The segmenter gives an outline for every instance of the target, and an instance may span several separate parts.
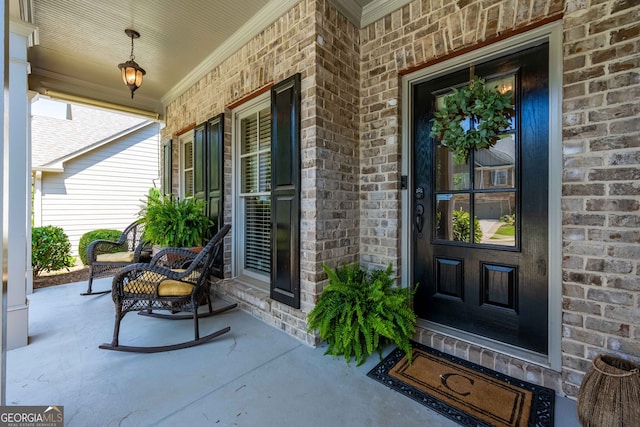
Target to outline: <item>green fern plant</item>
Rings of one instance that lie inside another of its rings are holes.
[[[206,214],[206,205],[204,201],[193,198],[180,199],[171,195],[162,195],[157,189],[153,188],[148,192],[146,204],[140,212],[139,222],[145,224],[145,237],[150,243],[166,247],[189,247],[198,246],[202,244],[213,223]]]
[[[414,336],[416,317],[410,305],[415,290],[396,287],[391,265],[385,270],[376,269],[370,272],[364,271],[357,263],[334,270],[323,264],[323,268],[330,280],[313,310],[308,315],[308,331],[318,330],[321,339],[327,341],[328,347],[325,353],[334,356],[343,355],[348,363],[353,356],[359,366],[376,350],[382,358],[382,350],[387,344],[392,342],[405,352],[410,362],[412,354],[410,340]]]

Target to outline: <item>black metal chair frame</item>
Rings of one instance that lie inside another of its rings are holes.
[[[111,289],[96,292],[92,290],[93,279],[112,275],[122,268],[133,263],[149,261],[151,257],[151,245],[144,240],[144,225],[134,222],[126,227],[117,241],[101,240],[96,240],[90,243],[87,249],[87,262],[89,266],[88,290],[80,295],[97,295],[109,293]],[[99,261],[97,259],[98,255],[108,254],[123,248],[126,243],[128,251],[133,252],[133,260],[129,262]]]
[[[115,305],[115,321],[113,339],[110,344],[102,344],[98,348],[129,352],[152,353],[186,348],[205,343],[230,331],[228,326],[200,338],[199,319],[215,315],[236,307],[235,303],[215,310],[212,308],[211,295],[211,276],[216,276],[221,280],[223,275],[221,269],[215,265],[218,251],[222,250],[225,235],[229,232],[231,225],[224,225],[199,254],[184,248],[166,248],[154,256],[150,263],[138,263],[124,267],[113,278],[112,295]],[[176,344],[160,346],[124,346],[119,344],[119,332],[121,322],[127,312],[136,311],[141,315],[166,319],[193,319],[194,339]],[[189,294],[171,295],[162,295],[162,283],[183,286],[193,286]],[[208,307],[208,312],[198,313],[198,309],[203,300]],[[153,310],[168,311],[172,314],[157,313]],[[181,312],[188,312],[191,314],[177,314]]]

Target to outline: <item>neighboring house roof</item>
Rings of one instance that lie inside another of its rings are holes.
[[[474,158],[475,162],[478,166],[484,167],[501,166],[513,166],[515,162],[513,156],[506,152],[495,149],[496,150],[481,150],[477,151]]]
[[[129,115],[91,108],[69,103],[68,112],[69,119],[62,119],[36,115],[32,116],[31,129],[32,151],[32,170],[62,171],[64,162],[92,150],[109,143],[153,123],[151,121]]]

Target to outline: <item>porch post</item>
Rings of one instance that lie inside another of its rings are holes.
[[[0,18],[0,29],[3,35],[3,42],[0,50],[3,58],[3,64],[0,70],[0,79],[3,83],[3,90],[0,105],[0,127],[2,134],[2,145],[0,161],[0,187],[2,191],[0,199],[0,226],[2,230],[2,238],[0,241],[0,265],[2,269],[2,287],[0,291],[0,405],[4,406],[6,403],[6,321],[7,309],[6,304],[7,282],[7,235],[8,227],[5,219],[7,216],[7,179],[6,175],[8,160],[7,154],[8,150],[8,123],[5,119],[5,114],[8,108],[8,99],[7,95],[8,89],[8,19],[9,14],[7,1],[4,1]]]
[[[29,66],[27,59],[28,36],[36,29],[33,25],[20,21],[10,20],[9,39],[9,103],[10,107],[9,111],[8,188],[8,245],[11,249],[7,255],[8,266],[7,311],[7,350],[27,345],[28,341],[28,301],[26,296],[28,267],[27,261],[30,215],[28,208],[30,204],[30,169],[28,127],[30,111],[28,96],[28,78]]]

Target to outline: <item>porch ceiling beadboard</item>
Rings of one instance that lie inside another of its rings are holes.
[[[38,43],[30,49],[30,61],[32,65],[30,88],[40,91],[50,89],[104,99],[111,102],[121,103],[162,113],[161,98],[202,63],[212,53],[212,48],[220,47],[233,36],[247,30],[243,26],[257,16],[263,19],[274,19],[291,6],[292,1],[246,0],[241,2],[232,0],[209,1],[205,0],[193,0],[187,3],[165,0],[143,3],[126,0],[101,1],[95,0],[84,2],[80,8],[76,2],[61,2],[53,0],[34,0],[33,5],[33,21],[39,27]],[[142,86],[131,101],[121,80],[117,64],[129,58],[130,42],[124,32],[124,28],[133,28],[142,36],[134,42],[136,61],[147,71]]]
[[[62,2],[55,0],[34,0],[30,2],[11,1],[12,18],[33,22],[38,29],[31,39],[34,45],[28,50],[31,67],[29,89],[56,97],[60,93],[138,109],[164,116],[164,107],[246,43],[293,7],[300,0],[191,0],[187,2],[164,0],[143,3],[130,0],[86,0],[80,5],[76,2]],[[330,0],[336,7],[357,25],[365,25],[406,4],[410,0]],[[132,100],[122,82],[116,65],[130,58],[130,40],[123,31],[127,28],[135,29],[142,36],[135,40],[135,61],[146,70],[142,85]]]

